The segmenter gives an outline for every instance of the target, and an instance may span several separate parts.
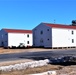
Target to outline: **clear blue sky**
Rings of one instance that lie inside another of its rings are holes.
[[[23,29],[32,29],[38,25],[39,23],[44,22],[54,23],[54,19],[56,23],[61,24],[71,24],[72,19],[73,20],[76,20],[76,0],[0,0],[0,29],[4,28],[8,28]]]

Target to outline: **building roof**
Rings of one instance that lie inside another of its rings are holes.
[[[32,33],[32,30],[27,30],[15,29],[8,29],[4,28],[3,30],[4,30],[9,33]]]
[[[44,22],[45,25],[50,27],[53,28],[60,28],[71,29],[76,29],[76,26],[68,25],[57,24],[45,23]]]

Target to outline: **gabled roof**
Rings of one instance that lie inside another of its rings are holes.
[[[4,30],[9,33],[32,33],[32,30],[27,30],[15,29],[8,29],[4,28],[3,30]]]
[[[46,23],[42,23],[45,24],[47,26],[48,26],[52,28],[60,28],[71,29],[76,29],[76,26],[68,25],[56,24]]]

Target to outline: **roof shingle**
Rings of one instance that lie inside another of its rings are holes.
[[[45,23],[44,22],[45,25],[50,27],[53,28],[60,28],[71,29],[76,29],[76,26],[74,26],[70,25],[72,26],[68,25],[57,24]]]
[[[4,30],[9,33],[32,33],[32,30],[27,30],[15,29],[8,29],[4,28],[3,30]]]

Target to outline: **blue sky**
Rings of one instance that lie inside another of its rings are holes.
[[[54,19],[55,21],[55,23],[62,24],[71,24],[72,19],[73,20],[76,20],[76,0],[0,0],[0,29],[5,28],[20,29],[32,29],[42,22],[54,23]]]

